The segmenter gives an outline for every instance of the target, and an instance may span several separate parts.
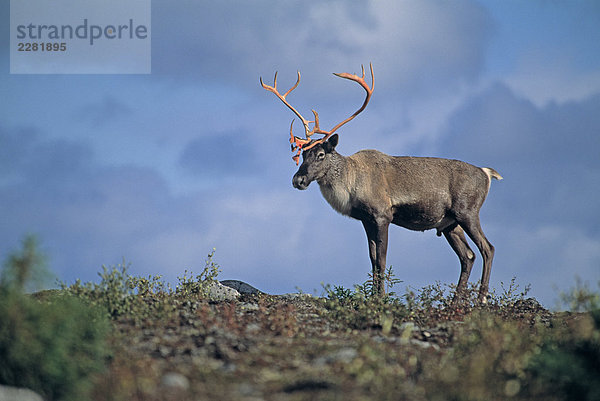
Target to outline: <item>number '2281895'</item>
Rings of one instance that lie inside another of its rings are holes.
[[[35,42],[31,43],[27,42],[19,42],[18,45],[18,51],[24,51],[28,52],[32,51],[36,52],[37,51],[48,52],[65,51],[67,50],[67,46],[65,42],[60,43],[56,42],[45,42],[39,43]]]

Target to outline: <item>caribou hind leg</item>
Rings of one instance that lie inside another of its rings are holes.
[[[461,272],[455,294],[451,305],[456,306],[460,300],[464,297],[467,284],[473,264],[475,259],[475,255],[468,244],[463,229],[458,224],[454,224],[443,231],[444,236],[459,258],[461,266]]]
[[[483,259],[483,269],[478,298],[479,302],[485,303],[487,299],[486,298],[488,293],[492,262],[494,255],[494,247],[485,236],[481,228],[479,217],[475,216],[476,217],[459,223],[477,247],[481,254]]]

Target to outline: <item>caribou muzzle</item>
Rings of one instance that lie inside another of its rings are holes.
[[[307,189],[310,183],[307,176],[298,174],[293,175],[292,183],[294,188],[301,190],[303,190]]]

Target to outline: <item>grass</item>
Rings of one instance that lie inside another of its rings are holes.
[[[103,268],[99,283],[63,283],[59,291],[39,293],[34,297],[22,294],[28,278],[42,260],[36,256],[35,243],[26,244],[5,263],[0,294],[0,351],[3,363],[0,372],[0,383],[30,387],[50,399],[135,400],[375,400],[595,400],[600,399],[600,292],[581,284],[561,298],[570,312],[550,312],[527,296],[529,288],[521,289],[515,279],[492,294],[486,306],[476,304],[477,291],[473,285],[467,290],[467,301],[458,308],[450,307],[454,286],[436,283],[421,289],[407,289],[402,295],[390,291],[399,284],[390,268],[386,275],[388,297],[372,297],[370,280],[351,289],[325,284],[321,297],[300,296],[293,299],[267,295],[246,295],[233,302],[214,302],[207,298],[207,286],[218,277],[219,267],[211,252],[200,275],[185,272],[174,289],[158,276],[143,278],[129,275],[127,264]],[[6,331],[10,327],[22,330],[20,336]],[[19,272],[25,265],[28,272]]]

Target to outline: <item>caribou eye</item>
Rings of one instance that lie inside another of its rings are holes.
[[[325,153],[324,151],[320,151],[317,155],[317,159],[319,160],[323,160],[325,157]]]

